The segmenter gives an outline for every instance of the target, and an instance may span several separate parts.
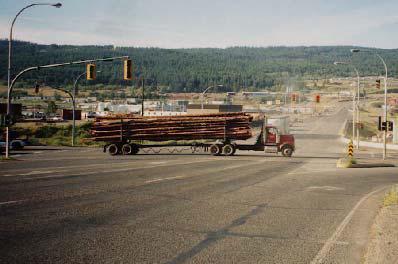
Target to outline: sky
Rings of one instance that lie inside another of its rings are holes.
[[[196,0],[56,0],[64,5],[59,9],[49,6],[36,6],[25,10],[18,18],[14,27],[14,39],[23,40],[46,44],[105,45],[174,48],[210,47],[253,46],[257,47],[278,46],[349,45],[382,48],[398,48],[398,0]],[[9,30],[13,18],[19,10],[35,0],[0,0],[0,39],[8,38]]]

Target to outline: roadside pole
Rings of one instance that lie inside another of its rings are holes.
[[[387,89],[388,73],[388,69],[385,60],[376,52],[370,50],[352,49],[351,48],[351,53],[355,53],[364,52],[372,53],[378,57],[381,61],[383,64],[385,70],[384,87],[384,121],[387,128]],[[383,160],[385,160],[387,155],[387,146],[386,142],[387,138],[387,130],[388,129],[384,130],[383,141]]]
[[[359,111],[360,81],[359,72],[355,66],[352,63],[348,62],[342,62],[338,61],[334,62],[334,65],[351,65],[355,71],[357,76],[357,93],[354,88],[352,92],[353,97],[352,114],[352,135],[351,139],[353,143],[355,140],[355,123],[357,123],[357,141],[356,148],[359,149],[359,141],[360,143],[359,136],[359,117],[360,119]],[[357,94],[357,104],[356,101],[356,92]]]
[[[72,128],[72,138],[71,142],[72,146],[74,146],[75,136],[75,99],[74,94],[66,90],[60,88],[50,87],[56,90],[62,91],[63,92],[69,95],[72,101],[72,121],[73,119]]]
[[[7,91],[8,97],[7,112],[7,116],[10,116],[11,112],[11,107],[9,97],[11,92],[9,91],[12,89],[11,76],[11,67],[12,51],[13,29],[15,23],[20,14],[25,10],[32,7],[37,6],[51,6],[57,8],[63,7],[61,3],[34,3],[29,5],[28,5],[21,9],[15,16],[12,21],[9,34],[8,43],[8,60],[7,81]],[[9,145],[10,141],[9,134],[9,128],[10,124],[6,124],[6,158],[9,158]]]

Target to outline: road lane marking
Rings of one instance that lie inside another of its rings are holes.
[[[53,171],[31,171],[26,173],[18,174],[6,174],[2,176],[6,177],[21,176],[23,176],[38,175],[43,174],[47,174],[57,172],[52,170]]]
[[[54,175],[38,177],[27,177],[22,179],[25,180],[46,179],[53,178],[63,178],[73,176],[90,175],[103,173],[107,173],[122,172],[135,170],[142,169],[148,169],[158,167],[164,167],[178,165],[186,165],[190,164],[199,163],[209,162],[220,161],[217,159],[206,159],[208,160],[204,160],[187,162],[172,163],[156,165],[152,165],[139,167],[129,168],[119,169],[99,171],[83,172],[76,173],[72,173],[68,175]],[[250,164],[246,163],[240,165],[226,166],[221,168],[215,171],[220,171],[233,169],[246,166],[250,166],[261,163],[265,163],[269,161],[266,160],[262,160]]]
[[[122,172],[135,170],[142,169],[148,169],[157,167],[161,167],[179,165],[185,165],[197,163],[201,163],[213,161],[219,161],[215,159],[213,160],[209,159],[209,160],[194,161],[188,162],[182,162],[169,164],[153,165],[138,167],[127,168],[110,170],[96,171],[83,172],[73,173],[73,172],[69,175],[56,175],[39,177],[22,178],[25,179],[30,180],[39,179],[56,178],[60,178],[72,176],[89,175],[104,173]],[[60,172],[65,172],[63,171],[57,171]]]
[[[177,176],[173,177],[163,178],[152,179],[154,180],[149,180],[145,182],[146,184],[151,183],[163,181],[173,180],[176,179],[181,179],[185,177],[183,176]]]
[[[160,161],[156,162],[150,162],[150,164],[159,165],[160,164],[164,164],[168,162],[165,161]]]
[[[12,201],[0,202],[0,205],[4,205],[18,203],[25,201],[27,200],[14,200],[16,201]]]
[[[311,190],[325,190],[329,191],[344,190],[344,188],[332,186],[311,186],[306,189]]]
[[[344,230],[345,228],[352,218],[354,214],[365,200],[366,200],[371,196],[376,193],[386,188],[385,186],[369,193],[360,199],[356,205],[354,206],[335,231],[329,239],[327,240],[322,248],[311,262],[311,264],[316,264],[323,263],[327,256],[330,251],[331,247],[337,242],[339,237]]]
[[[18,175],[23,176],[36,175],[47,174],[56,172],[51,170],[43,171],[37,170],[39,171],[33,171],[21,174]]]
[[[238,165],[226,166],[212,171],[213,173],[216,172],[220,172],[222,171],[234,169],[247,166],[251,166],[256,164],[268,162],[263,160],[261,161],[253,162],[249,164],[246,164],[248,163]],[[198,175],[202,175],[203,174],[199,172],[199,173],[191,175],[192,176],[179,176],[164,178],[159,178],[151,180],[146,181],[145,184],[158,182],[168,180],[181,179],[190,178],[194,177]]]
[[[134,166],[138,163],[143,162],[140,160],[135,160],[135,162],[123,162],[110,164],[104,163],[99,164],[79,165],[66,166],[52,167],[48,167],[45,169],[50,170],[51,170],[51,173],[59,173],[68,171],[72,169],[79,169],[83,167],[86,168],[92,167],[95,168],[106,167],[106,168],[110,166],[116,166],[120,168],[122,166]],[[27,172],[27,173],[10,174],[2,175],[0,176],[25,176],[33,174],[35,174],[31,172]],[[199,161],[183,162],[187,164],[208,161],[214,159],[205,159],[203,160]],[[169,162],[164,161],[153,165],[164,165]],[[12,172],[30,170],[28,169],[15,169],[17,170],[12,170]],[[173,165],[173,163],[169,163],[169,165]],[[179,163],[175,165],[181,165],[181,163]],[[152,167],[158,167],[156,166],[149,166]],[[148,163],[152,165],[152,162]]]

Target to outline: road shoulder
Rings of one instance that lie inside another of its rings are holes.
[[[389,264],[398,263],[398,204],[390,204],[392,205],[385,206],[381,208],[377,216],[371,229],[370,239],[364,259],[363,263],[369,264],[378,263]]]

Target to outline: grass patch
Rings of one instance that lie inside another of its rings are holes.
[[[27,138],[34,145],[61,146],[71,146],[72,125],[61,125],[51,124],[49,125],[40,126],[22,127],[14,127],[13,130],[16,131],[20,138]],[[89,140],[91,137],[89,132],[91,127],[92,123],[88,122],[76,126],[75,139],[75,146],[91,146],[95,147],[104,145],[102,142],[96,142]]]
[[[17,160],[15,158],[11,157],[6,158],[5,156],[1,156],[0,159],[0,161],[8,161]]]
[[[394,205],[398,205],[398,185],[394,185],[390,190],[385,196],[383,200],[383,205],[384,207]]]

